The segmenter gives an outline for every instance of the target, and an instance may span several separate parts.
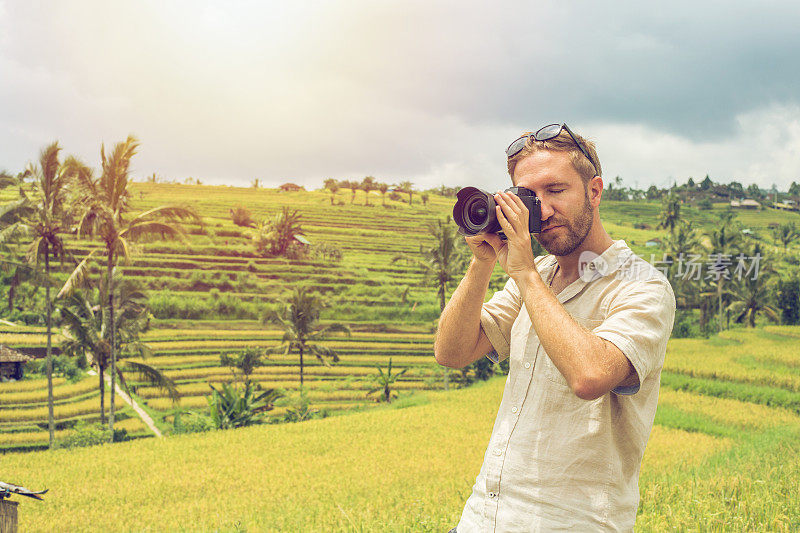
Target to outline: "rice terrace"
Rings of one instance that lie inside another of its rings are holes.
[[[462,371],[445,372],[433,359],[432,340],[441,306],[460,278],[464,251],[450,221],[454,189],[416,191],[410,183],[381,189],[380,183],[328,183],[313,192],[288,185],[279,189],[165,183],[129,182],[128,221],[166,204],[190,206],[198,216],[180,221],[184,238],[131,240],[129,257],[116,265],[120,378],[143,416],[117,394],[113,438],[99,421],[110,416],[110,369],[102,357],[99,312],[107,263],[102,239],[64,232],[61,236],[73,262],[51,262],[54,296],[64,284],[76,285],[70,296],[59,295],[51,345],[56,353],[52,390],[54,442],[50,451],[48,388],[43,360],[47,342],[43,284],[21,259],[4,274],[0,344],[15,352],[33,354],[21,378],[0,382],[0,441],[3,477],[50,490],[45,502],[19,502],[23,530],[107,530],[444,531],[455,524],[479,468],[508,368],[481,361]],[[703,189],[683,186],[671,190],[629,191],[603,203],[602,212],[608,231],[650,262],[662,261],[679,244],[699,250],[718,243],[720,223],[732,230],[731,248],[762,256],[763,284],[724,287],[724,309],[717,309],[718,288],[713,280],[674,285],[680,309],[668,347],[655,426],[642,463],[638,531],[690,530],[789,531],[800,529],[800,325],[781,325],[796,319],[799,250],[793,238],[780,239],[800,218],[799,213],[770,208],[737,212],[725,201],[703,202]],[[311,305],[302,372],[297,340],[303,321],[291,313],[300,305]],[[450,266],[435,260],[444,239],[456,239]],[[22,258],[26,243],[9,239],[4,246],[6,257]],[[295,236],[279,254],[271,248],[287,224]],[[0,198],[5,207],[18,202],[16,186],[5,187]],[[506,280],[497,266],[487,297]],[[747,291],[775,294],[753,306]],[[72,269],[88,256],[81,285]],[[96,374],[99,361],[106,375],[103,383]],[[450,275],[440,290],[441,270]]]

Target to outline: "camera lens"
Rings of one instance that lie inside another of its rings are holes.
[[[486,204],[485,199],[481,198],[475,198],[468,206],[467,210],[470,223],[476,226],[479,226],[485,223],[488,211],[488,207]]]

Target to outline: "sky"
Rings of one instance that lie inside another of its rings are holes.
[[[619,176],[627,187],[667,186],[710,175],[713,180],[787,189],[800,175],[800,1],[782,1],[560,2],[316,1],[291,2],[103,1],[39,2],[0,0],[0,169],[19,172],[52,140],[96,169],[103,143],[107,148],[133,134],[142,142],[131,171],[137,180],[154,173],[164,180],[200,179],[203,183],[247,186],[256,178],[269,187],[292,181],[315,189],[327,178],[359,180],[368,175],[387,182],[412,181],[417,188],[472,185],[492,190],[508,186],[504,149],[523,132],[560,121],[596,143],[606,184]]]

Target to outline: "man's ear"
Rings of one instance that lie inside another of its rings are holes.
[[[596,175],[587,184],[589,200],[592,207],[596,207],[599,205],[602,195],[604,184],[601,176]]]

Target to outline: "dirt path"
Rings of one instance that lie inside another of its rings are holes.
[[[156,436],[160,438],[163,436],[159,429],[157,428],[152,419],[136,402],[125,393],[118,383],[115,383],[116,392],[127,404],[131,406],[141,419]],[[111,377],[107,372],[104,376],[105,381],[110,387],[111,383]],[[95,370],[90,370],[88,374],[96,375]]]

